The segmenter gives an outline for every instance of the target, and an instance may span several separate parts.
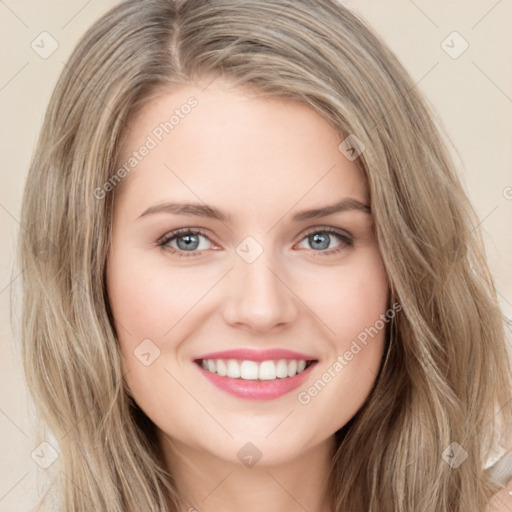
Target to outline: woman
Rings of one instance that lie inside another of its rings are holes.
[[[24,271],[23,338],[26,376],[41,413],[59,442],[62,510],[157,511],[267,510],[435,512],[486,510],[499,487],[487,467],[493,451],[508,452],[511,448],[511,381],[502,319],[473,212],[424,99],[394,55],[361,19],[333,0],[209,1],[127,0],[106,14],[81,39],[55,88],[28,177],[23,203],[20,262]]]

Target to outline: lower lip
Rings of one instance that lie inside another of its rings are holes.
[[[220,389],[241,398],[256,400],[268,400],[277,398],[289,392],[303,384],[310,374],[317,361],[311,364],[302,372],[292,377],[280,378],[273,380],[246,380],[239,378],[224,377],[206,370],[195,363],[204,376],[213,384]]]

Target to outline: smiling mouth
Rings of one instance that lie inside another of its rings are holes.
[[[198,359],[193,361],[208,372],[216,374],[221,377],[228,377],[234,379],[264,381],[283,379],[297,375],[303,372],[312,365],[318,362],[318,360],[282,359],[259,361],[235,359]]]

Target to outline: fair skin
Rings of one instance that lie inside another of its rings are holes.
[[[116,189],[112,239],[107,272],[107,285],[128,385],[138,405],[154,423],[166,463],[183,498],[183,512],[194,506],[199,511],[289,512],[330,510],[325,497],[329,467],[335,445],[334,434],[361,408],[373,387],[385,349],[385,329],[380,329],[307,404],[298,401],[298,392],[308,390],[348,350],[359,334],[376,323],[388,308],[388,281],[378,247],[372,215],[354,208],[316,218],[292,220],[296,212],[326,207],[348,197],[370,206],[368,191],[355,161],[348,160],[337,147],[345,139],[308,106],[274,98],[265,99],[217,80],[203,91],[205,84],[179,87],[147,102],[130,121],[119,164],[144,143],[155,128],[193,95],[199,104],[153,148]],[[275,399],[255,400],[234,396],[211,384],[193,359],[202,353],[241,348],[282,348],[314,356],[318,361],[302,386]],[[141,215],[149,206],[177,201],[211,205],[232,217],[226,220],[164,212]],[[179,228],[202,229],[192,250],[188,250],[183,235],[159,248],[158,239]],[[145,338],[161,352],[147,367],[133,353]],[[237,453],[250,442],[262,456],[251,468],[242,463]],[[236,252],[248,236],[255,240],[249,251],[263,250],[251,263]],[[352,245],[324,229],[331,228],[352,239]],[[312,241],[314,232],[324,245]]]

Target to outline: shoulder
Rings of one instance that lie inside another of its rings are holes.
[[[492,480],[504,487],[492,497],[486,512],[512,512],[512,450],[510,450],[500,457],[487,471]]]
[[[508,482],[505,488],[500,490],[499,492],[495,494],[490,502],[488,507],[487,512],[512,512],[512,479],[508,481]]]

